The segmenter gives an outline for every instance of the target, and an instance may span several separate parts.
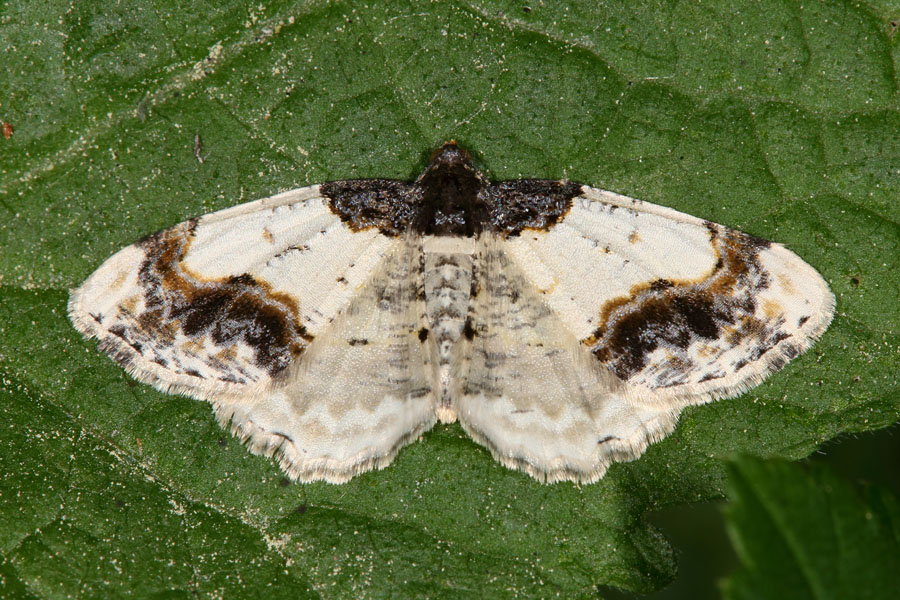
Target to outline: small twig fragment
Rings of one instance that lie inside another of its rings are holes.
[[[202,165],[204,161],[201,153],[202,151],[202,141],[201,137],[199,133],[196,133],[194,140],[194,155],[197,160]]]

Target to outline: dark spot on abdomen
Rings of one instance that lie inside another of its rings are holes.
[[[466,338],[471,341],[476,335],[476,331],[473,326],[471,318],[467,318],[464,326],[463,333]]]

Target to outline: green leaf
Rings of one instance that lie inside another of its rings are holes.
[[[471,596],[594,596],[598,584],[640,591],[656,589],[674,577],[673,551],[644,515],[662,506],[721,497],[726,477],[720,460],[739,452],[798,459],[842,432],[880,428],[900,418],[900,312],[900,233],[895,205],[900,191],[895,10],[875,4],[750,2],[686,4],[569,2],[367,3],[261,1],[124,3],[111,0],[77,3],[53,1],[0,6],[0,120],[13,124],[14,134],[0,145],[0,595],[292,596]],[[147,233],[203,213],[306,184],[347,177],[413,177],[440,142],[457,139],[492,177],[565,177],[686,211],[787,245],[822,272],[839,298],[836,322],[812,350],[742,397],[686,411],[676,432],[634,463],[617,465],[597,485],[543,485],[499,465],[456,426],[438,426],[386,468],[340,486],[288,484],[271,460],[251,455],[215,424],[209,406],[138,385],[73,330],[64,313],[68,293],[109,255]],[[195,135],[202,138],[201,163],[194,156]]]
[[[744,568],[725,581],[724,596],[729,599],[812,598],[819,599],[894,599],[900,584],[900,501],[886,490],[872,486],[860,492],[825,466],[813,465],[808,469],[779,460],[763,460],[744,457],[731,464],[728,495],[732,501],[726,509],[727,526]]]

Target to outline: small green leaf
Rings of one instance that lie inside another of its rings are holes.
[[[782,461],[741,458],[729,465],[729,496],[731,500],[725,511],[728,530],[744,568],[730,577],[724,584],[725,597],[734,600],[784,598],[801,599],[894,599],[900,589],[900,501],[886,490],[872,487],[860,492],[824,465],[811,465],[808,469]]]

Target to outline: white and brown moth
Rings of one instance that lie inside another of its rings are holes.
[[[820,274],[782,246],[674,210],[575,183],[532,179],[490,182],[474,167],[468,154],[451,141],[436,151],[424,172],[413,182],[380,179],[346,180],[305,187],[196,218],[144,238],[109,258],[71,297],[68,309],[76,328],[142,382],[212,403],[217,418],[257,452],[277,457],[290,478],[343,482],[360,473],[388,465],[399,450],[438,422],[456,421],[500,462],[543,481],[596,482],[614,461],[633,460],[673,429],[683,407],[736,395],[755,385],[809,347],[831,322],[835,299]]]

